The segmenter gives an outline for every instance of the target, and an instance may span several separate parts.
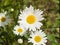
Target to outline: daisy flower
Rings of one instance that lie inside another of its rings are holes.
[[[45,45],[46,41],[47,43],[47,38],[45,33],[43,32],[41,31],[43,30],[39,30],[39,32],[37,29],[37,31],[33,33],[32,31],[29,39],[28,37],[28,42],[32,42],[33,44],[34,45]]]
[[[34,9],[31,5],[28,9],[27,7],[22,11],[21,12],[20,16],[19,14],[19,19],[18,23],[21,25],[22,25],[28,29],[30,30],[28,31],[34,30],[32,31],[36,31],[36,27],[38,29],[41,29],[39,28],[43,25],[42,24],[40,21],[44,19],[42,13],[44,12],[38,9],[37,10],[35,9],[34,11]]]
[[[8,12],[3,12],[5,13],[0,13],[0,26],[5,27],[6,24],[7,26],[9,22],[10,23],[11,20],[8,15],[7,17],[6,14]]]
[[[17,24],[14,28],[13,32],[17,35],[23,36],[26,32],[26,30],[23,26],[19,26]]]

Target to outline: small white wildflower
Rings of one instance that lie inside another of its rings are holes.
[[[9,18],[10,17],[5,14],[8,12],[3,12],[5,13],[0,13],[0,26],[5,27],[6,24],[7,26],[9,22],[10,24],[11,19]]]
[[[21,43],[19,44],[23,43],[23,39],[18,39],[18,43]]]
[[[47,45],[45,43],[47,42],[47,38],[45,33],[43,32],[42,31],[42,30],[37,31],[39,30],[35,31],[34,34],[32,31],[30,37],[28,40],[28,42],[32,42],[33,44],[34,45]]]
[[[13,7],[12,9],[11,7],[11,11],[14,11]]]
[[[22,36],[26,33],[26,29],[22,26],[17,25],[14,27],[14,31],[13,29],[14,34]]]

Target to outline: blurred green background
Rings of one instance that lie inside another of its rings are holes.
[[[0,28],[0,45],[33,45],[31,43],[27,43],[27,39],[29,36],[27,34],[24,36],[23,37],[14,35],[14,33],[12,31],[14,27],[17,23],[18,19],[18,15],[20,14],[20,10],[22,10],[26,8],[24,7],[29,7],[31,4],[35,9],[39,9],[45,12],[43,14],[45,19],[42,21],[43,25],[41,28],[46,34],[48,39],[47,45],[60,45],[60,41],[59,38],[60,40],[59,34],[60,34],[59,30],[60,26],[60,21],[59,8],[59,0],[0,0],[0,12],[7,11],[7,15],[9,15],[12,20],[11,24],[7,25],[5,28],[1,27]],[[25,41],[24,42],[23,44],[18,44],[17,40],[20,38],[21,38]],[[10,9],[15,9],[13,11]]]

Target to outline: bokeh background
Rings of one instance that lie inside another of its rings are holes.
[[[20,15],[20,10],[26,9],[25,8],[25,7],[29,7],[31,4],[35,9],[39,9],[45,12],[43,14],[45,19],[42,21],[41,21],[43,24],[44,25],[40,28],[46,33],[48,40],[47,45],[60,45],[60,41],[59,38],[60,40],[59,34],[60,34],[59,30],[60,26],[59,28],[60,24],[60,20],[59,9],[59,0],[0,0],[0,13],[4,11],[7,11],[7,15],[9,15],[12,20],[11,23],[3,28],[4,27],[0,27],[0,45],[32,45],[32,43],[27,43],[27,39],[29,36],[27,34],[24,36],[23,37],[15,35],[12,30],[13,30],[14,26],[17,24],[18,18],[19,13]],[[22,38],[24,42],[25,43],[20,44],[16,41],[20,38]],[[13,10],[12,11],[12,9],[13,9]]]

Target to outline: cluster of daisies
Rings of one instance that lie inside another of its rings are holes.
[[[28,44],[30,42],[34,44],[32,45],[45,45],[47,41],[47,39],[46,35],[40,28],[43,24],[39,21],[42,21],[44,18],[42,14],[43,14],[43,11],[42,11],[38,9],[37,10],[35,9],[31,6],[29,8],[27,7],[22,11],[20,11],[20,13],[18,17],[19,19],[18,20],[18,24],[20,24],[15,26],[13,31],[14,33],[14,34],[22,36],[24,36],[26,33],[27,32],[29,31],[30,33],[30,37],[28,39]],[[9,23],[9,19],[8,18],[7,20],[8,16],[5,16],[6,12],[5,14],[4,12],[4,16],[1,12],[0,15],[0,26],[3,26],[8,24]],[[17,41],[21,43],[24,42],[20,39]],[[20,40],[21,40],[21,41],[20,42]]]

